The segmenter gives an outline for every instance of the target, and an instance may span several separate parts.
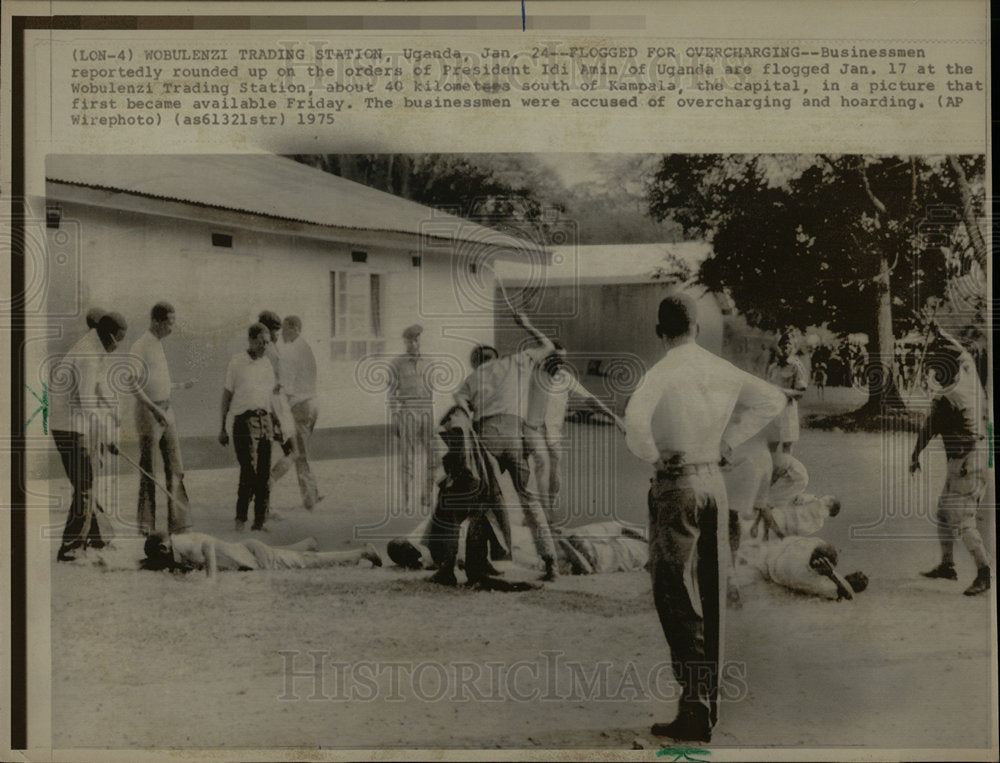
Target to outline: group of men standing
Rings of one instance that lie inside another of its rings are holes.
[[[156,491],[165,492],[167,509],[166,528],[171,535],[187,532],[193,527],[176,420],[171,398],[173,390],[193,387],[194,381],[173,383],[162,342],[173,332],[177,315],[171,303],[159,302],[151,308],[149,327],[129,348],[127,374],[112,374],[113,354],[125,338],[127,323],[121,314],[92,307],[87,316],[88,331],[51,370],[49,427],[74,494],[57,559],[72,562],[76,549],[105,546],[111,532],[95,493],[95,467],[107,454],[120,455],[117,445],[117,430],[121,423],[117,393],[131,394],[135,401],[135,424],[139,448],[139,482],[137,528],[146,537],[156,531]],[[244,529],[251,500],[255,504],[253,529],[262,530],[268,516],[270,484],[295,465],[304,506],[311,509],[320,498],[308,462],[307,443],[317,420],[315,358],[301,335],[302,321],[295,315],[281,320],[273,312],[264,311],[248,331],[248,349],[229,360],[223,396],[220,443],[228,445],[227,415],[233,413],[233,442],[240,468],[236,508],[236,529]],[[277,432],[284,453],[272,465],[271,442]],[[162,458],[164,482],[159,484],[154,475],[156,450]],[[278,350],[279,328],[283,340]]]

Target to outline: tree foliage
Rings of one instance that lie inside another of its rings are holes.
[[[714,254],[700,267],[699,280],[714,290],[727,291],[751,324],[770,329],[826,324],[837,333],[864,332],[875,339],[873,362],[884,362],[892,353],[892,339],[923,318],[928,301],[943,299],[949,278],[954,276],[955,248],[967,247],[976,260],[975,240],[966,233],[965,221],[982,215],[984,162],[982,157],[880,157],[849,155],[669,155],[662,158],[648,185],[649,212],[655,219],[676,221],[688,236],[710,240]],[[883,387],[880,394],[895,393]]]

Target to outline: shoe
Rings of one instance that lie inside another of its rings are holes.
[[[449,586],[457,586],[457,579],[453,570],[449,569],[441,568],[435,574],[428,578],[428,582]]]
[[[236,532],[244,532],[246,524],[245,520],[236,519],[234,528]]]
[[[372,563],[373,567],[383,567],[383,562],[381,556],[373,545],[369,543],[364,547],[361,558],[366,559]]]
[[[269,532],[263,524],[259,524],[255,523],[251,527],[251,531],[262,532]]]
[[[76,560],[76,556],[71,553],[69,549],[63,547],[58,550],[57,556],[57,561],[62,562],[71,562]]]
[[[963,593],[967,596],[974,596],[985,592],[991,588],[990,576],[991,572],[989,566],[979,567],[977,575],[972,583]]]
[[[552,582],[558,578],[558,573],[555,566],[555,562],[548,558],[545,562],[545,573],[537,579],[541,581]]]
[[[936,567],[929,571],[920,573],[922,576],[933,579],[957,580],[957,574],[953,563],[942,562]]]
[[[651,734],[658,736],[668,737],[676,741],[711,742],[711,729],[708,724],[697,720],[693,715],[679,714],[675,720],[669,723],[655,723],[651,728]]]

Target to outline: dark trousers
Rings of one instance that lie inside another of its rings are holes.
[[[180,443],[173,411],[168,401],[157,401],[157,405],[166,412],[166,424],[162,426],[157,423],[152,413],[142,403],[136,402],[136,425],[139,436],[140,467],[151,476],[154,471],[154,449],[158,447],[162,456],[165,483],[174,497],[167,497],[168,529],[171,534],[182,533],[190,529],[189,504],[183,479],[183,467],[180,451]],[[138,526],[143,535],[148,535],[155,530],[156,502],[156,487],[152,478],[142,474],[140,478],[138,504]]]
[[[262,410],[245,412],[235,417],[233,424],[233,437],[234,447],[240,467],[239,483],[236,510],[236,520],[247,521],[250,499],[254,501],[254,527],[262,527],[266,519],[269,499],[269,486],[271,447],[273,432],[270,413]]]
[[[73,496],[62,539],[62,548],[66,551],[83,546],[102,547],[105,543],[100,530],[95,512],[104,510],[96,502],[93,495],[94,477],[93,464],[82,434],[70,431],[53,430],[52,435],[66,474],[73,488]]]
[[[661,473],[653,480],[648,499],[650,520],[650,568],[655,606],[670,650],[673,670],[682,691],[679,712],[689,714],[711,727],[718,719],[719,672],[722,661],[725,579],[729,548],[728,509],[724,483],[717,470],[688,475],[670,476]]]

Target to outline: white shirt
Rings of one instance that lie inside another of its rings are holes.
[[[133,372],[138,385],[154,403],[169,400],[171,392],[171,379],[161,340],[147,330],[140,337],[133,345],[131,349]]]
[[[107,404],[99,401],[98,394],[111,401],[111,390],[107,381],[108,370],[114,356],[106,351],[96,331],[91,330],[79,340],[59,362],[52,367],[48,392],[49,404],[48,418],[50,430],[69,431],[87,435],[86,417],[97,411],[108,411]]]
[[[307,342],[300,335],[292,342],[280,345],[279,358],[280,378],[283,389],[288,396],[292,405],[314,398],[316,391],[316,380],[317,374],[315,358],[313,353]]]
[[[234,416],[256,409],[271,410],[271,397],[275,383],[275,374],[270,360],[265,356],[255,359],[251,358],[248,352],[243,351],[232,358],[227,368],[225,383],[225,389],[233,393],[230,409]]]
[[[589,396],[587,391],[572,374],[563,367],[551,376],[541,363],[534,368],[529,386],[527,413],[525,420],[527,425],[534,427],[545,426],[547,438],[550,442],[558,441],[561,437],[570,394]]]
[[[548,351],[541,348],[533,348],[487,362],[475,369],[455,394],[456,400],[465,402],[471,407],[475,419],[480,420],[497,415],[514,415],[524,419],[527,413],[530,380],[533,368],[543,359]]]
[[[772,515],[780,531],[787,536],[807,536],[812,535],[820,530],[829,516],[829,507],[822,503],[815,495],[800,495],[795,502],[785,507],[772,509]]]
[[[672,348],[646,374],[628,404],[625,417],[627,445],[636,456],[650,463],[677,455],[681,463],[713,463],[719,461],[721,440],[734,448],[758,432],[785,407],[786,397],[781,391],[702,348],[692,341]],[[742,414],[738,421],[730,421],[738,405]]]

